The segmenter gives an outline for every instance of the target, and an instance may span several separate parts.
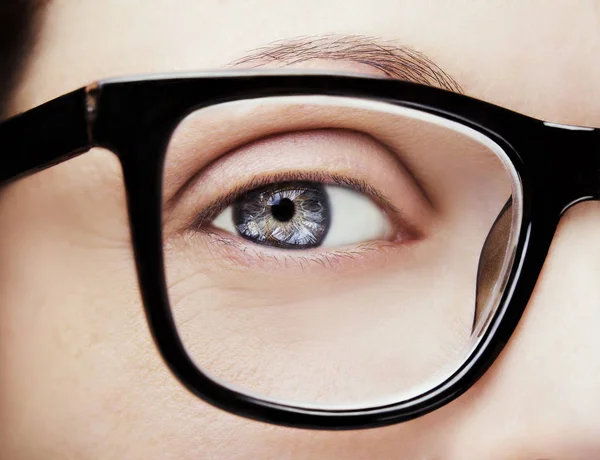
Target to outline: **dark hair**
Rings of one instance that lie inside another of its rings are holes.
[[[10,100],[10,92],[14,89],[25,66],[26,58],[30,52],[35,39],[37,13],[42,5],[48,0],[0,0],[0,119],[2,118]]]

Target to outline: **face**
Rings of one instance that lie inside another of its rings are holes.
[[[0,457],[9,459],[86,458],[364,459],[437,458],[446,460],[495,459],[588,459],[600,456],[600,362],[595,358],[600,345],[599,205],[593,202],[574,206],[563,216],[537,287],[511,341],[486,375],[461,398],[419,419],[391,427],[349,432],[321,432],[277,427],[246,420],[215,409],[188,393],[165,368],[151,339],[143,313],[131,247],[120,163],[110,151],[98,149],[6,186],[0,192]],[[324,108],[303,103],[295,106],[219,107],[189,116],[173,136],[167,155],[167,172],[186,170],[184,153],[191,133],[204,125],[202,144],[212,148],[193,156],[204,172],[192,195],[205,201],[190,200],[165,186],[165,209],[172,218],[164,228],[169,240],[165,254],[176,319],[190,331],[189,350],[210,350],[210,343],[236,336],[229,347],[247,352],[239,360],[257,359],[293,383],[304,374],[297,369],[320,370],[315,349],[300,348],[295,326],[326,307],[334,315],[338,334],[356,334],[353,324],[340,322],[351,299],[340,280],[376,273],[367,292],[352,292],[365,304],[386,304],[385,290],[373,288],[388,283],[390,270],[415,261],[379,246],[357,259],[313,264],[307,276],[302,257],[294,255],[282,262],[265,244],[238,252],[239,242],[222,244],[233,222],[244,224],[244,205],[239,203],[228,219],[226,206],[209,216],[220,236],[204,234],[196,242],[177,238],[177,223],[220,200],[247,176],[276,177],[284,160],[297,171],[329,158],[318,170],[364,183],[360,194],[329,184],[329,202],[349,200],[380,223],[365,230],[365,239],[388,234],[395,225],[393,215],[374,211],[374,188],[399,198],[389,206],[404,209],[400,226],[407,242],[430,236],[431,243],[416,245],[414,260],[426,261],[431,253],[453,264],[453,234],[482,241],[510,194],[510,184],[495,179],[503,172],[500,164],[487,164],[482,175],[469,173],[478,145],[459,151],[463,167],[455,171],[437,161],[421,167],[446,171],[458,188],[437,182],[427,198],[386,155],[379,140],[395,130],[393,120],[359,117],[370,136],[347,124],[349,107],[337,108],[338,120]],[[131,74],[223,68],[273,41],[305,37],[331,45],[331,34],[349,34],[372,43],[384,42],[416,49],[431,58],[446,74],[445,86],[534,117],[569,124],[600,126],[599,6],[591,3],[501,2],[458,6],[456,2],[362,1],[245,2],[193,1],[105,2],[54,0],[45,11],[39,40],[10,108],[15,114],[98,79]],[[322,54],[291,67],[378,74],[382,71],[359,61],[355,46],[348,46],[343,57]],[[444,350],[452,349],[465,325],[450,336],[432,326],[418,349],[435,357],[431,339],[442,340]],[[244,380],[244,367],[230,373],[232,364],[210,369],[226,378],[242,374],[242,383],[269,392],[269,375]],[[320,187],[302,188],[303,182],[287,176],[284,197],[303,192],[307,201],[324,192]],[[316,398],[336,395],[339,391],[309,379],[301,382]],[[359,349],[345,369],[378,364],[373,355]],[[260,331],[248,309],[277,322],[276,333]],[[317,124],[292,131],[293,122],[306,116],[330,120],[328,130]],[[427,203],[443,203],[448,198],[446,226],[439,224]],[[217,332],[205,343],[194,339],[194,320]],[[390,371],[375,382],[387,391],[405,381]],[[265,348],[234,335],[242,328],[260,332]],[[431,317],[413,312],[399,319],[399,324],[432,324]],[[424,138],[451,146],[458,140],[420,127]],[[432,291],[420,276],[401,280],[423,294]],[[457,288],[457,280],[441,269],[437,289]],[[176,256],[181,245],[192,244],[201,256],[190,260]],[[238,62],[237,66],[281,66],[264,57]],[[475,195],[487,206],[451,207]],[[192,313],[197,300],[206,305],[202,318]],[[360,396],[370,381],[348,386]],[[359,331],[366,344],[381,336]],[[284,344],[285,353],[272,354],[274,344]],[[411,375],[416,379],[423,370],[415,365]],[[445,311],[428,312],[438,319]],[[328,278],[328,290],[319,289]]]

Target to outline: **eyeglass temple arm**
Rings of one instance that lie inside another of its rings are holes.
[[[59,97],[44,104],[0,123],[0,185],[23,176],[42,170],[85,152],[91,148],[91,137],[89,133],[87,112],[89,93],[88,88],[82,88]]]

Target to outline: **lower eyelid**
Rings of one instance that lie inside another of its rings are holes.
[[[205,246],[210,253],[213,261],[225,269],[234,270],[261,269],[267,276],[269,270],[278,271],[282,269],[297,269],[303,271],[308,270],[317,277],[329,274],[343,273],[348,276],[353,270],[360,274],[367,270],[372,270],[378,267],[384,267],[394,258],[405,255],[413,250],[413,246],[419,241],[415,239],[407,239],[399,243],[381,240],[361,243],[346,247],[332,248],[315,248],[307,250],[287,251],[254,244],[241,238],[212,227],[208,227],[189,236],[192,240],[201,239],[189,244],[199,244]]]

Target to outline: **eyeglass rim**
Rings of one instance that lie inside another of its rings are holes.
[[[185,386],[207,402],[235,414],[266,422],[289,426],[319,429],[350,429],[382,426],[409,420],[435,410],[462,394],[476,382],[492,364],[510,337],[531,295],[560,217],[567,208],[583,200],[600,199],[600,186],[592,172],[598,165],[597,152],[600,145],[598,130],[585,127],[569,127],[541,121],[470,97],[410,82],[342,74],[269,71],[239,71],[232,73],[179,74],[108,80],[74,91],[0,124],[0,143],[14,153],[2,160],[6,167],[0,177],[0,183],[7,182],[82,154],[97,145],[114,152],[121,161],[127,194],[132,242],[145,311],[155,341],[166,363]],[[163,266],[160,210],[163,160],[169,135],[186,112],[228,100],[287,94],[312,94],[371,98],[413,108],[467,126],[494,141],[506,153],[519,177],[523,190],[523,219],[518,238],[515,260],[499,310],[505,312],[492,329],[494,333],[473,359],[462,364],[460,379],[440,387],[436,393],[411,402],[361,410],[346,411],[310,409],[265,401],[225,388],[201,373],[189,358],[180,342],[171,317]],[[577,157],[566,160],[563,154],[566,145],[577,147]],[[27,136],[36,131],[39,136]]]

